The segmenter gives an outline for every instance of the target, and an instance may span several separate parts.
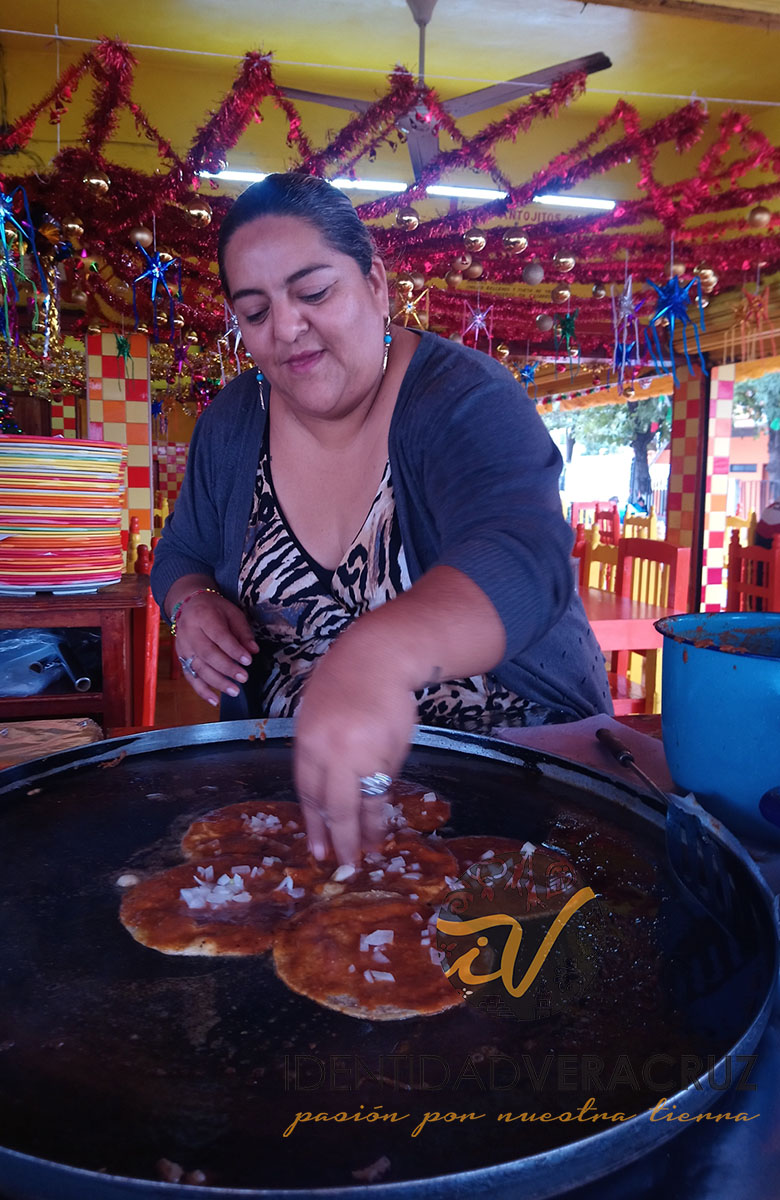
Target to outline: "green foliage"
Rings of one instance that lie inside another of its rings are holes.
[[[759,424],[766,424],[774,431],[780,430],[780,373],[774,373],[752,380],[748,380],[736,385],[734,395],[734,403]]]
[[[614,405],[593,406],[577,410],[565,411],[542,415],[548,429],[565,428],[586,451],[593,453],[600,450],[632,446],[637,442],[647,442],[657,434],[661,446],[669,439],[671,427],[671,405],[668,397],[661,396]]]

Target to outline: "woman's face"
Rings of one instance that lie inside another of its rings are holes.
[[[382,376],[384,317],[387,310],[387,285],[383,265],[375,259],[369,275],[365,277],[355,260],[329,246],[315,226],[303,219],[286,216],[262,216],[238,228],[225,249],[224,264],[233,306],[247,350],[270,383],[274,393],[301,415],[335,419],[372,400]]]

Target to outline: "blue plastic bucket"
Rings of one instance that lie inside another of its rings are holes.
[[[780,613],[694,613],[663,618],[655,626],[663,636],[662,728],[665,753],[673,779],[680,789],[694,792],[701,804],[736,832],[749,838],[780,843],[780,827],[765,815],[780,810],[777,799],[780,786]]]

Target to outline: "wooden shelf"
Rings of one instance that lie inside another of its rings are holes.
[[[40,594],[30,597],[0,597],[0,629],[45,628],[99,628],[101,640],[102,691],[46,694],[23,699],[0,698],[0,719],[28,719],[35,716],[99,714],[105,728],[128,726],[133,724],[133,624],[130,617],[135,613],[143,617],[150,580],[144,575],[125,575],[119,583],[102,588],[94,593],[66,596]]]
[[[93,692],[81,693],[53,693],[21,698],[0,698],[0,719],[29,719],[34,717],[96,714],[102,712],[104,705],[103,692]]]

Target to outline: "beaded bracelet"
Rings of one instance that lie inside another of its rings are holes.
[[[208,587],[202,587],[192,591],[182,600],[175,605],[172,611],[170,619],[170,628],[172,636],[176,637],[176,626],[179,615],[184,606],[192,599],[200,594],[211,593],[221,595],[218,590]]]

